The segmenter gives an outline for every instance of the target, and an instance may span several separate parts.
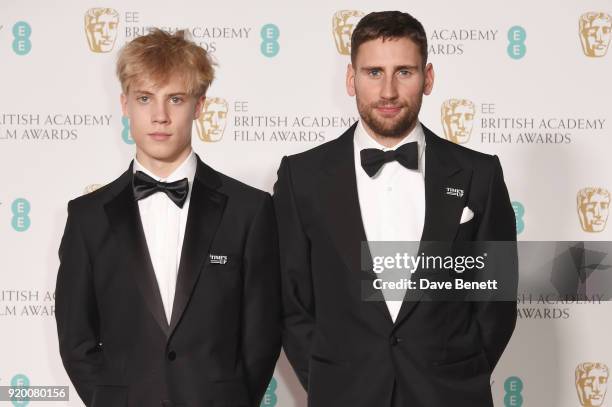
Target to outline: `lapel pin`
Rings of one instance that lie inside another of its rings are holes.
[[[227,259],[228,260],[226,255],[219,255],[209,254],[209,258],[210,264],[220,264],[222,265],[227,263]]]
[[[446,188],[446,195],[459,197],[459,198],[463,197],[464,193],[464,190],[462,189],[447,187]]]

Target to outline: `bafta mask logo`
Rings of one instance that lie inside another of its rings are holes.
[[[332,30],[335,43],[338,52],[343,55],[350,55],[351,49],[351,37],[354,29],[360,19],[364,16],[363,12],[356,10],[342,10],[335,13],[332,19]]]
[[[471,135],[475,113],[475,106],[473,102],[465,99],[448,99],[442,103],[441,113],[442,123],[446,139],[458,144],[466,143],[469,139]]]
[[[610,192],[604,188],[589,187],[578,190],[577,199],[577,208],[580,221],[582,228],[585,232],[600,232],[605,229],[609,213],[610,199]]]
[[[606,364],[594,362],[586,362],[580,364],[576,367],[575,374],[576,380],[575,384],[581,406],[586,407],[598,407],[603,405],[607,389],[607,382],[609,374],[609,370]]]
[[[90,50],[96,53],[106,53],[112,51],[116,39],[119,21],[119,15],[116,10],[109,8],[90,8],[85,14],[85,31]]]
[[[221,98],[215,97],[213,98],[207,97],[204,103],[202,111],[199,118],[196,121],[197,132],[201,140],[207,142],[216,142],[221,140],[226,126],[228,113],[228,104],[226,100]]]
[[[91,193],[95,191],[103,186],[103,184],[89,184],[91,185],[87,185],[84,190],[83,195]]]
[[[579,25],[579,34],[584,54],[589,57],[601,57],[606,55],[611,40],[612,32],[612,16],[603,12],[588,12],[580,16]]]

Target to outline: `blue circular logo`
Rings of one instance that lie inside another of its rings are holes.
[[[524,28],[520,26],[514,26],[509,29],[508,34],[508,39],[509,43],[507,48],[507,52],[510,57],[514,59],[520,59],[524,57],[526,53],[526,45],[523,43],[526,39],[526,32]]]
[[[16,374],[11,380],[11,387],[29,387],[30,383],[29,379],[26,375],[20,374]],[[28,406],[29,402],[28,398],[23,400],[10,400],[14,407],[23,407]]]
[[[260,407],[272,407],[276,406],[277,402],[277,395],[275,394],[278,384],[276,379],[272,378],[269,384],[263,397],[261,402]]]
[[[512,204],[513,209],[515,214],[516,224],[516,230],[517,234],[519,234],[523,232],[525,228],[525,220],[524,222],[525,208],[524,206],[521,202],[517,201],[513,201]]]
[[[267,57],[275,57],[279,53],[280,49],[280,45],[278,39],[280,36],[280,31],[278,27],[274,24],[265,24],[261,29],[260,33],[262,41],[260,48],[262,54]]]
[[[505,392],[504,403],[505,407],[521,407],[523,403],[523,398],[521,393],[523,389],[523,383],[521,379],[515,376],[506,379],[504,383],[504,388]]]
[[[132,145],[136,143],[135,142],[130,133],[130,125],[129,118],[126,116],[122,116],[121,120],[122,124],[122,129],[121,136],[123,140],[126,144]]]
[[[13,27],[12,31],[14,38],[12,45],[13,50],[16,54],[21,56],[28,54],[31,50],[32,46],[31,42],[29,38],[32,32],[31,26],[27,22],[23,21],[18,21]]]
[[[11,206],[11,210],[13,215],[11,222],[12,226],[15,231],[21,232],[25,231],[30,227],[31,221],[29,217],[30,207],[29,201],[23,198],[19,198],[14,200]]]

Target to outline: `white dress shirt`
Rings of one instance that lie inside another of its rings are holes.
[[[355,168],[359,203],[367,241],[420,241],[424,224],[425,212],[425,184],[424,179],[425,157],[425,137],[421,124],[417,123],[413,131],[392,148],[388,148],[380,144],[368,134],[360,120],[355,130],[354,139]],[[396,161],[386,163],[373,177],[369,177],[361,165],[360,150],[368,148],[375,148],[385,151],[394,150],[402,145],[414,141],[418,142],[419,166],[418,170],[409,170]],[[395,321],[402,304],[401,300],[387,300],[386,303],[393,321]]]
[[[168,324],[171,318],[179,264],[184,237],[193,181],[195,176],[197,165],[197,159],[193,150],[185,161],[171,174],[166,178],[160,178],[147,169],[135,158],[133,168],[134,172],[141,171],[161,182],[173,182],[187,178],[189,183],[189,191],[184,205],[180,209],[164,192],[158,192],[138,201],[139,210],[148,249],[160,292]]]

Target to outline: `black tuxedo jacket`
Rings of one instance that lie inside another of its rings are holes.
[[[203,163],[199,159],[192,189],[171,320],[167,322],[132,188],[132,168],[106,187],[72,201],[68,204],[68,219],[59,252],[61,261],[56,285],[56,315],[60,352],[65,368],[79,395],[88,407],[147,407],[258,406],[272,375],[280,349],[281,310],[277,231],[271,196],[217,172]],[[225,264],[211,263],[209,255],[228,256]]]
[[[360,212],[354,163],[354,125],[340,137],[306,152],[283,158],[274,191],[274,200],[279,230],[285,330],[283,334],[284,349],[303,386],[308,390],[309,406],[386,407],[392,405],[424,407],[441,406],[491,406],[490,375],[512,334],[516,320],[516,302],[443,302],[405,301],[394,324],[384,301],[362,301],[360,245],[366,238]],[[515,219],[498,158],[473,151],[440,138],[424,127],[426,144],[425,196],[426,210],[422,241],[490,240],[516,241]],[[476,214],[472,220],[460,225],[461,212],[468,205]],[[462,197],[446,195],[446,186],[465,190]],[[391,399],[403,398],[403,404]]]

